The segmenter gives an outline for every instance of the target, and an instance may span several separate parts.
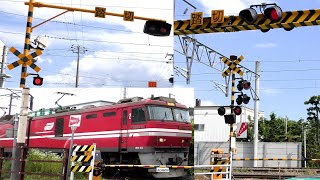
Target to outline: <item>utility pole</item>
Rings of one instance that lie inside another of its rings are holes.
[[[260,72],[260,61],[256,61],[255,78],[255,90],[254,107],[254,158],[258,158],[258,151],[259,133],[258,126],[259,120],[258,116],[259,110],[259,90]],[[257,167],[258,165],[258,161],[256,160],[254,160],[254,166],[252,167]]]
[[[6,78],[10,78],[11,76],[4,73],[4,66],[6,62],[7,54],[7,48],[4,44],[3,49],[2,57],[1,60],[2,58],[1,62],[0,77],[0,87],[3,88],[4,86],[4,82]]]
[[[306,155],[307,157],[306,148],[307,150],[306,145],[306,130],[308,129],[304,128],[303,127],[303,131],[304,145],[304,156],[305,160],[307,158]],[[304,168],[308,167],[307,166],[307,162],[308,161],[304,160]]]
[[[28,106],[30,89],[28,88],[23,88],[21,102],[20,113],[20,117],[18,126],[17,139],[15,155],[16,159],[12,165],[16,172],[10,175],[12,180],[16,180],[20,179],[20,176],[21,174],[17,172],[21,172],[20,164],[22,163],[20,161],[21,157],[21,153],[24,147],[26,136],[27,119],[28,113]]]
[[[71,47],[71,51],[74,53],[77,53],[77,62],[76,77],[76,81],[75,88],[78,88],[79,76],[79,67],[80,53],[84,54],[87,50],[85,47],[78,45],[73,44]]]

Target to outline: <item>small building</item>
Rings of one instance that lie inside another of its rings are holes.
[[[220,116],[218,113],[218,108],[221,106],[197,106],[195,107],[194,108],[194,129],[195,133],[194,138],[195,142],[227,142],[229,139],[229,134],[230,129],[228,124],[225,124],[224,116]],[[236,121],[237,123],[244,122],[249,122],[249,119],[253,120],[254,116],[254,110],[247,107],[242,106],[242,114],[236,117]],[[264,112],[259,112],[258,115],[259,119],[264,117]],[[231,113],[230,108],[226,108],[226,114]]]

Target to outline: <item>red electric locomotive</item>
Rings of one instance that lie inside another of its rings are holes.
[[[71,136],[71,130],[69,126],[70,116],[77,115],[81,115],[81,124],[76,130],[74,136],[74,144],[81,145],[88,145],[96,143],[97,148],[100,152],[105,164],[131,164],[154,165],[173,165],[186,166],[188,162],[188,158],[189,148],[192,137],[192,126],[190,122],[188,108],[172,98],[162,97],[153,97],[146,99],[136,97],[134,98],[124,99],[112,105],[94,107],[83,109],[71,109],[66,112],[62,112],[44,116],[34,117],[31,122],[31,126],[30,147],[65,148],[69,148]],[[156,178],[180,177],[185,175],[184,169],[170,169],[170,171],[165,173],[156,173],[153,168],[148,171]],[[0,147],[12,147],[12,137],[4,137],[5,128],[12,128],[0,123]]]

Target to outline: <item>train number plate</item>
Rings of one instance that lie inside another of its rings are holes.
[[[156,172],[169,172],[170,171],[169,168],[162,168],[158,167],[157,169],[156,167]]]

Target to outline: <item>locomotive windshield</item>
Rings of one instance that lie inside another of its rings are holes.
[[[156,120],[174,121],[185,122],[189,123],[190,121],[189,114],[188,110],[184,109],[173,108],[157,106],[148,106],[149,118],[149,119]]]

